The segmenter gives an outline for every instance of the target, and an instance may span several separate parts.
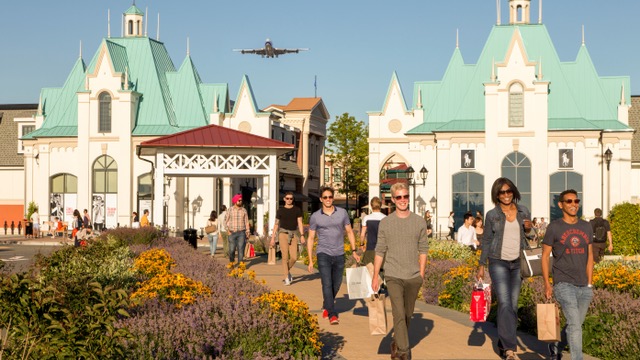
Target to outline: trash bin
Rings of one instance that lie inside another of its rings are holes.
[[[185,229],[183,232],[184,240],[188,242],[192,246],[197,249],[197,230],[192,228],[188,229]]]

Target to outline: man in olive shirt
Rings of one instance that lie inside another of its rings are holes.
[[[391,344],[391,359],[409,359],[410,349],[408,330],[419,290],[423,283],[427,258],[428,244],[426,223],[423,218],[409,211],[409,189],[405,183],[396,183],[391,188],[392,200],[396,206],[396,211],[380,221],[378,232],[378,240],[375,251],[374,272],[372,283],[372,289],[377,292],[379,288],[378,277],[383,260],[385,258],[385,279],[391,303],[394,326],[394,338]]]

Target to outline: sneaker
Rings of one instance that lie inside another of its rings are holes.
[[[327,319],[328,317],[328,311],[325,309],[323,309],[322,313],[322,317],[323,319]]]
[[[289,283],[291,283],[293,279],[291,274],[289,272],[288,277]]]
[[[336,316],[332,316],[330,320],[329,320],[331,325],[338,325],[339,323],[339,318]]]
[[[518,360],[520,359],[513,350],[506,350],[505,353],[505,360]]]
[[[286,277],[283,281],[285,286],[287,286],[291,285],[291,281],[290,281],[289,277]]]

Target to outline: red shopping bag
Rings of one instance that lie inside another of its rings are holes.
[[[470,320],[474,322],[484,322],[487,318],[490,310],[491,300],[491,289],[489,284],[483,284],[482,282],[478,282],[478,283],[474,285],[471,298],[470,315]]]

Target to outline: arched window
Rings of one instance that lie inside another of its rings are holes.
[[[117,224],[116,210],[117,206],[117,164],[113,158],[107,155],[102,155],[96,159],[93,165],[92,182],[93,198],[93,202],[92,206],[93,210],[93,222],[100,228],[104,226],[109,227],[115,227]],[[113,209],[113,212],[106,213],[104,209],[107,208]]]
[[[128,22],[128,35],[133,35],[133,22],[134,21],[130,20]]]
[[[584,201],[583,196],[583,176],[577,172],[569,171],[561,171],[550,175],[549,185],[550,193],[550,220],[558,219],[562,217],[562,212],[557,205],[560,193],[565,190],[570,189],[576,190],[578,194],[578,198]],[[581,217],[583,209],[581,205],[578,212],[578,217]]]
[[[502,165],[502,176],[511,180],[517,187],[521,195],[521,199],[519,203],[531,210],[531,162],[524,154],[517,152],[509,153],[503,160]]]
[[[512,84],[509,88],[509,127],[524,127],[524,97],[523,88],[522,84],[516,82]]]
[[[110,133],[112,124],[111,119],[111,98],[110,93],[104,92],[99,95],[99,132]]]
[[[53,217],[57,217],[62,221],[72,221],[72,212],[76,208],[77,198],[77,176],[65,173],[52,176],[50,179],[50,211],[49,213],[53,221]],[[65,210],[67,207],[71,210],[69,214],[67,215]]]
[[[465,213],[470,211],[475,215],[475,211],[479,211],[484,215],[484,175],[474,172],[460,172],[452,176],[453,183],[452,193],[454,217],[457,219],[462,219]]]

